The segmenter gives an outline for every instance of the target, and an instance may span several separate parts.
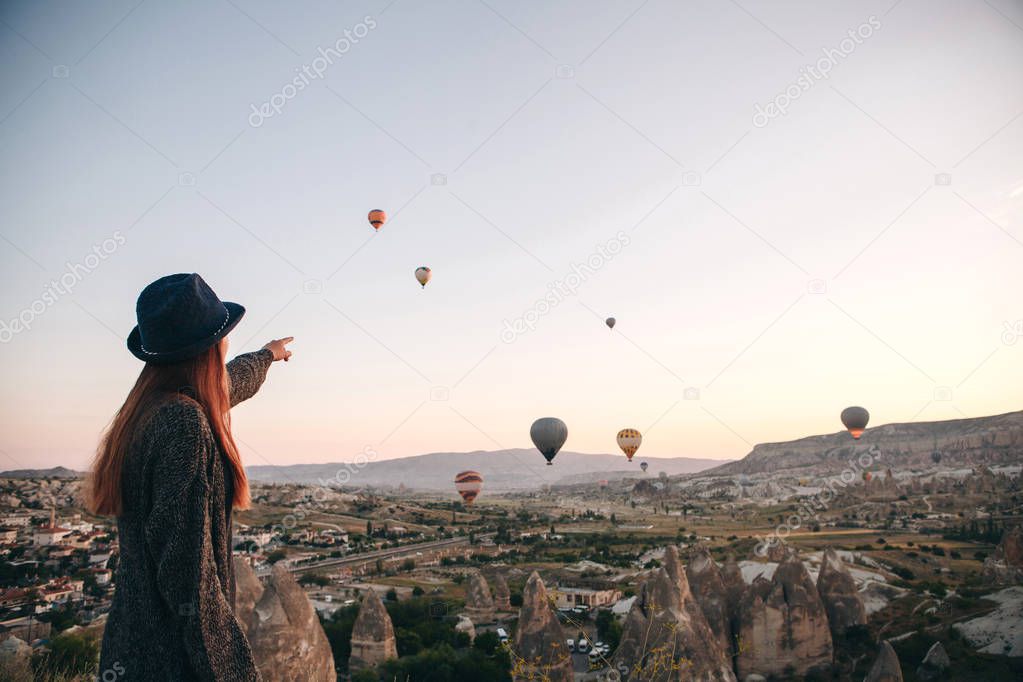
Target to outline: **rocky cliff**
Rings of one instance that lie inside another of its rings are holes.
[[[658,569],[644,583],[625,621],[621,642],[615,656],[616,667],[626,667],[632,671],[630,679],[660,682],[732,682],[736,679],[726,652],[708,623],[700,606],[692,594],[686,575],[679,562],[677,549],[671,545],[665,553],[664,566]]]
[[[351,655],[349,665],[351,671],[374,667],[385,660],[397,657],[396,641],[392,622],[378,594],[373,590],[368,590],[362,600],[357,618],[353,627],[351,642]]]
[[[815,586],[801,560],[791,555],[787,560],[778,566],[771,581],[758,577],[744,596],[739,608],[737,670],[742,680],[751,674],[780,675],[789,667],[798,675],[829,666],[833,655],[832,641],[825,609]]]
[[[265,585],[261,584],[248,564],[243,559],[235,558],[236,584],[235,612],[249,641],[257,664],[263,679],[285,682],[334,682],[336,676],[332,651],[315,612],[303,591],[288,571],[279,565],[275,566]]]
[[[513,647],[513,678],[516,682],[528,680],[548,680],[552,682],[572,682],[573,674],[571,657],[566,648],[564,633],[552,609],[545,586],[538,573],[534,571],[527,580],[523,593],[523,604],[519,613],[519,619]]]
[[[840,559],[834,549],[828,548],[824,553],[817,583],[817,590],[824,605],[833,638],[844,633],[850,626],[866,624],[866,611],[854,580],[845,565]]]
[[[941,453],[943,466],[975,465],[1018,461],[1023,448],[1023,411],[994,416],[933,422],[895,423],[867,429],[860,441],[853,441],[845,431],[824,435],[812,436],[788,442],[759,444],[742,460],[702,472],[698,475],[724,475],[757,474],[799,468],[802,475],[817,475],[840,472],[854,452],[862,452],[875,445],[879,447],[884,456],[883,466],[931,468],[931,454],[936,450]]]

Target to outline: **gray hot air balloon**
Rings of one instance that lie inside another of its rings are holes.
[[[649,465],[646,461],[642,461],[640,465],[641,468],[644,473],[647,471]]]
[[[616,323],[616,319],[613,317],[608,317],[605,322],[607,326],[611,329],[613,329]]]
[[[840,417],[842,422],[854,439],[859,440],[869,421],[869,413],[864,407],[853,406],[843,410]]]
[[[566,441],[568,433],[567,426],[562,420],[552,417],[537,419],[532,425],[530,431],[530,436],[534,444],[547,461],[547,465],[552,465],[552,461]]]

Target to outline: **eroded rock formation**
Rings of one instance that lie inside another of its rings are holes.
[[[707,548],[701,546],[691,553],[686,569],[686,576],[692,592],[704,615],[708,624],[718,640],[723,652],[730,653],[733,647],[732,624],[729,611],[728,592],[718,566]]]
[[[261,584],[246,561],[235,558],[236,585],[235,612],[251,646],[256,663],[264,679],[286,682],[333,682],[336,678],[332,651],[315,612],[302,589],[282,564],[275,565],[265,585]]]
[[[502,612],[511,611],[512,607],[510,603],[510,591],[505,578],[501,572],[496,571],[489,577],[488,581],[491,586],[495,609]]]
[[[917,669],[917,677],[923,680],[935,680],[943,678],[945,671],[952,664],[946,651],[941,642],[935,642],[928,651],[920,666]]]
[[[513,678],[516,682],[541,679],[553,682],[571,682],[573,678],[572,660],[566,648],[564,633],[551,607],[544,584],[538,573],[534,571],[527,580],[523,593],[523,604],[519,613],[519,619],[513,647]]]
[[[362,669],[373,667],[390,658],[397,658],[396,642],[392,622],[378,594],[373,590],[368,590],[361,602],[359,612],[353,627],[349,667],[352,672]]]
[[[466,596],[466,605],[465,609],[468,616],[474,623],[480,624],[493,623],[495,619],[495,607],[494,600],[487,582],[479,571],[471,573]]]
[[[850,626],[866,624],[866,612],[854,580],[849,571],[833,548],[829,548],[824,552],[817,584],[817,589],[826,611],[832,635],[836,636],[845,632]]]
[[[798,675],[803,675],[812,670],[829,666],[832,662],[833,648],[826,612],[816,588],[801,560],[793,555],[778,566],[771,581],[758,577],[744,596],[740,606],[738,627],[736,668],[742,680],[751,674],[780,675],[789,667]]]
[[[664,558],[664,565],[645,581],[625,621],[621,642],[616,654],[616,665],[625,666],[634,671],[631,678],[661,682],[697,681],[702,682],[732,682],[736,679],[727,654],[706,619],[690,588],[686,574],[679,561],[677,548],[669,545]]]
[[[903,678],[898,658],[892,646],[885,640],[881,645],[876,659],[864,682],[903,682]]]
[[[993,554],[984,561],[983,576],[988,582],[996,584],[1023,584],[1023,527],[1017,526],[1004,532],[1001,542]]]

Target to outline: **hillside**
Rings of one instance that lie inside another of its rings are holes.
[[[45,469],[24,469],[4,471],[0,472],[0,478],[17,479],[54,478],[67,479],[85,477],[85,473],[75,471],[61,466]]]
[[[479,451],[464,453],[435,453],[366,463],[363,467],[341,463],[305,464],[281,466],[252,466],[247,469],[250,480],[258,482],[299,483],[330,483],[342,471],[352,471],[349,481],[344,473],[339,478],[349,486],[404,486],[409,489],[450,491],[455,473],[469,468],[483,474],[487,490],[518,490],[567,483],[594,482],[603,479],[643,476],[638,463],[642,460],[649,463],[648,477],[656,477],[662,470],[669,475],[688,474],[704,470],[719,464],[720,460],[685,458],[643,458],[638,455],[630,465],[623,455],[559,452],[553,466],[547,467],[537,451],[529,449],[509,449],[498,451]]]
[[[797,468],[806,474],[836,474],[848,465],[848,459],[877,445],[883,455],[879,465],[901,468],[925,468],[933,466],[932,453],[941,453],[941,465],[947,467],[1019,463],[1023,458],[1023,412],[1011,412],[1006,414],[975,418],[930,422],[896,423],[867,429],[859,441],[854,441],[845,431],[824,435],[811,436],[788,442],[759,444],[743,459],[701,472],[703,476],[774,473]]]

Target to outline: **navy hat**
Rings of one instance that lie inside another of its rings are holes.
[[[233,329],[244,315],[244,307],[236,303],[222,302],[201,277],[195,273],[170,275],[159,279],[146,287],[139,296],[136,307],[138,324],[132,331],[127,340],[128,349],[139,359],[156,364],[169,364],[193,358],[217,343]]]

